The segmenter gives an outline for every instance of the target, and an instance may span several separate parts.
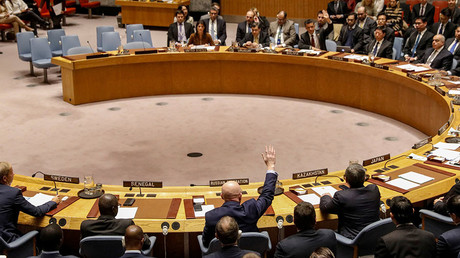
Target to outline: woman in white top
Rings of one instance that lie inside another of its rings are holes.
[[[34,30],[34,34],[37,35],[36,29],[37,27],[37,23],[39,23],[43,29],[44,28],[50,23],[48,23],[30,9],[28,7],[26,3],[22,0],[7,0],[5,1],[7,9],[10,15],[15,15],[22,20],[26,20],[29,21],[31,26]]]
[[[20,19],[15,15],[10,15],[10,14],[6,5],[5,0],[0,0],[0,23],[8,24],[12,24],[15,34],[19,32],[19,27],[23,28],[27,31],[33,31],[33,29],[28,26]]]

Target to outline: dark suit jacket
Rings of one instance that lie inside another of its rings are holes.
[[[420,59],[426,49],[431,47],[432,45],[432,39],[434,36],[434,34],[427,30],[422,36],[416,49],[416,56]],[[418,31],[414,31],[409,38],[408,38],[403,50],[403,53],[408,55],[411,56],[411,52],[414,45],[415,45],[416,39],[418,35]]]
[[[31,204],[24,198],[20,189],[16,188],[6,185],[0,184],[0,236],[7,242],[11,242],[18,238],[23,234],[17,229],[17,223],[20,210],[21,211],[32,216],[38,217],[42,217],[49,211],[53,209],[57,206],[55,202],[51,201],[37,207]]]
[[[277,244],[277,245],[274,257],[279,258],[283,257],[298,258],[310,257],[311,253],[313,253],[317,248],[322,247],[328,247],[336,255],[337,243],[335,234],[332,230],[328,229],[322,229],[316,230],[312,229],[308,229],[299,232],[286,238]]]
[[[248,26],[246,22],[246,21],[239,23],[237,27],[236,41],[239,42],[245,37],[246,33],[246,27]]]
[[[119,258],[140,258],[147,257],[145,256],[141,253],[125,253],[124,255]]]
[[[261,46],[264,47],[268,47],[270,44],[270,39],[267,33],[260,31],[259,38],[259,44],[263,45]],[[252,34],[253,33],[247,33],[245,36],[239,43],[241,46],[248,41],[253,42],[254,38]]]
[[[384,39],[378,51],[376,56],[379,57],[391,59],[392,58],[393,48],[391,43]],[[371,53],[376,43],[376,41],[374,38],[366,47],[366,54]]]
[[[427,20],[427,25],[430,26],[434,23],[434,21],[435,7],[432,5],[428,3],[427,2],[424,14],[424,18],[425,16]],[[415,23],[416,18],[419,17],[420,9],[421,4],[419,3],[417,4],[415,4],[412,9],[412,24]]]
[[[173,40],[177,42],[178,40],[178,26],[176,21],[175,23],[173,23],[169,26],[167,35],[168,39],[167,43],[169,47],[169,42]],[[193,25],[187,22],[184,22],[185,35],[187,39],[189,38],[194,31]]]
[[[227,37],[226,28],[226,24],[225,20],[221,19],[217,19],[217,37],[221,42],[220,46],[221,45],[225,46],[225,42]],[[206,19],[204,20],[203,20],[206,26],[207,31],[209,31],[209,29],[210,19]]]
[[[58,252],[60,251],[55,251],[57,252],[43,253],[43,251],[40,255],[36,256],[32,256],[28,258],[76,258],[78,257],[71,255],[67,256],[63,256]]]
[[[367,39],[370,37],[371,37],[371,33],[373,33],[373,32],[377,26],[377,23],[372,19],[368,17],[366,17],[366,21],[363,28],[362,27],[363,33],[363,37],[365,41],[371,41]],[[358,22],[357,20],[357,26],[358,24],[359,20]]]
[[[403,224],[405,225],[400,225],[392,232],[380,238],[376,247],[375,258],[406,258],[410,257],[425,258],[431,258],[436,256],[436,244],[434,236],[432,233],[417,228],[411,224]]]
[[[385,26],[385,40],[386,40],[393,46],[395,35],[395,33],[393,29],[388,26]],[[371,35],[369,41],[367,43],[375,39],[374,33],[375,29],[375,27],[370,34]]]
[[[460,226],[459,224],[456,228],[443,233],[439,238],[437,244],[437,257],[440,258],[456,258],[458,255],[460,251]]]
[[[354,34],[353,35],[353,48],[357,54],[362,52],[364,47],[364,43],[363,30],[356,25],[354,30],[355,30]],[[338,40],[338,44],[344,46],[347,40],[348,30],[348,26],[344,25],[341,30]]]
[[[431,63],[430,67],[435,69],[442,70],[443,70],[447,71],[451,69],[453,59],[453,55],[447,50],[444,47],[441,51]],[[423,55],[416,63],[426,63],[429,57],[433,52],[435,50],[432,48],[430,48],[425,51]]]
[[[326,195],[321,197],[320,202],[320,212],[337,214],[339,222],[338,228],[340,234],[348,238],[353,239],[363,228],[372,223],[379,220],[380,191],[376,185],[371,184],[364,187],[356,188],[352,188],[336,192],[333,198]]]
[[[244,256],[246,254],[251,252],[252,251],[244,250],[241,249],[237,246],[226,246],[228,247],[223,247],[220,251],[212,253],[208,255],[204,256],[204,258],[240,258]]]
[[[344,17],[339,19],[335,18],[331,18],[332,22],[335,23],[340,24],[344,24],[346,19],[347,14],[350,12],[350,11],[347,6],[347,5],[344,1],[340,0],[339,3],[339,7],[337,13],[335,10],[334,5],[334,1],[329,2],[327,7],[327,11],[330,16],[332,15],[336,15],[340,14],[344,15]]]
[[[446,39],[451,38],[455,36],[455,33],[456,25],[451,22],[448,22],[445,27],[443,35],[444,35]],[[430,30],[434,35],[438,34],[438,31],[441,24],[442,23],[438,22],[432,25]]]
[[[459,60],[460,58],[460,42],[456,44],[458,45],[458,46],[456,50],[455,50],[453,54],[455,59]],[[450,39],[446,39],[445,44],[446,45],[444,45],[447,50],[449,50],[449,46],[452,44],[455,39],[456,38],[448,38]],[[460,190],[459,193],[460,195]]]
[[[80,227],[81,237],[82,239],[86,237],[100,235],[115,235],[124,236],[127,227],[135,223],[130,219],[115,219],[115,217],[106,215],[102,215],[96,220],[87,220],[83,221]]]
[[[203,232],[203,243],[205,246],[209,246],[210,241],[215,237],[215,227],[220,218],[224,216],[230,216],[234,218],[243,232],[258,232],[257,222],[271,204],[274,197],[275,186],[278,175],[273,173],[267,173],[266,176],[262,192],[257,200],[253,199],[248,200],[241,204],[234,201],[225,202],[221,207],[213,209],[205,214],[205,224]]]
[[[455,8],[452,15],[451,20],[451,22],[455,24],[459,24],[460,20],[460,9],[457,7],[455,7]]]
[[[456,195],[460,195],[460,183],[455,183],[446,194],[444,197],[443,201],[438,202],[434,204],[434,211],[440,214],[447,216],[449,216],[447,206],[447,200],[451,197]],[[460,49],[460,47],[456,49]]]
[[[329,24],[326,29],[322,28],[317,32],[315,31],[317,37],[320,45],[319,48],[322,50],[326,50],[326,46],[325,41],[327,37],[333,30],[333,24]],[[310,36],[307,31],[306,33],[302,34],[299,42],[299,46],[297,46],[301,49],[311,49],[311,43]]]

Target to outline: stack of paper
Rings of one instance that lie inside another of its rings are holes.
[[[400,188],[401,188],[405,190],[408,190],[416,187],[420,185],[409,181],[402,178],[396,178],[396,179],[389,181],[386,183]]]
[[[363,60],[368,60],[368,57],[366,56],[359,55],[353,54],[349,54],[351,55],[344,56],[344,58],[358,60],[362,61]]]
[[[399,175],[399,177],[412,182],[419,184],[423,184],[432,180],[434,180],[434,178],[416,172],[410,171],[412,172],[409,172]]]
[[[138,209],[138,207],[121,207],[118,209],[118,213],[116,217],[114,218],[119,219],[134,219]]]
[[[214,205],[202,205],[202,210],[200,211],[194,211],[195,217],[204,217],[207,212],[214,209]]]
[[[437,149],[432,151],[431,150],[431,155],[433,155],[445,158],[447,160],[452,160],[456,159],[460,157],[460,152],[455,151],[451,150],[441,149]]]
[[[306,194],[304,195],[300,195],[298,196],[302,201],[311,203],[313,205],[318,205],[320,202],[320,198],[315,194]]]
[[[460,143],[451,143],[439,142],[435,144],[434,143],[434,147],[439,149],[454,150],[455,150],[460,147]]]
[[[323,196],[323,195],[328,193],[332,196],[334,196],[335,192],[337,192],[337,190],[331,186],[326,186],[322,187],[315,187],[311,189],[316,192],[319,196]]]
[[[39,206],[48,202],[52,200],[54,196],[52,195],[48,195],[40,193],[39,193],[34,196],[28,199],[28,200],[31,204],[35,206]]]
[[[398,68],[408,70],[413,70],[415,72],[420,72],[429,70],[430,69],[420,66],[418,66],[410,64],[406,64],[404,65],[400,65],[396,67]]]

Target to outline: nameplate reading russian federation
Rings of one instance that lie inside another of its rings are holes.
[[[297,173],[293,173],[292,178],[293,179],[300,179],[304,178],[320,176],[329,174],[328,173],[328,168],[323,168],[325,169],[320,169],[308,171],[301,172]]]
[[[438,135],[440,135],[446,131],[449,125],[449,123],[445,123],[438,131]]]
[[[435,90],[443,96],[447,95],[445,94],[447,93],[438,86],[435,86]]]
[[[387,70],[389,70],[389,66],[383,65],[381,64],[371,63],[370,66],[373,67],[380,69]]]
[[[408,77],[418,81],[422,81],[422,77],[419,75],[412,73],[409,72],[406,74],[407,76]]]
[[[412,149],[417,149],[423,146],[432,141],[432,137],[431,136],[427,138],[422,140],[417,143],[413,145]]]
[[[391,159],[390,158],[390,154],[384,154],[386,155],[379,156],[366,160],[363,161],[363,166],[367,166],[370,165],[387,160]]]
[[[66,183],[79,184],[79,178],[77,177],[73,177],[58,175],[54,175],[44,174],[44,180],[49,181],[62,182]]]
[[[151,188],[162,188],[162,182],[160,181],[123,181],[123,187],[134,187]]]
[[[210,180],[209,182],[209,186],[212,187],[217,186],[221,186],[227,182],[230,181],[236,181],[238,184],[243,185],[248,185],[249,183],[249,178],[241,178],[239,179],[230,179],[214,180]]]
[[[348,62],[348,58],[341,57],[337,56],[328,56],[328,59],[339,61],[344,61]]]

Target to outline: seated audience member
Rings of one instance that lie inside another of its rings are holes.
[[[241,46],[249,48],[258,48],[267,47],[270,45],[270,41],[269,37],[265,32],[261,31],[261,30],[258,23],[253,23],[251,27],[251,33],[247,33],[245,36],[239,43]]]
[[[176,46],[180,46],[185,45],[185,44],[193,32],[194,32],[193,25],[187,22],[184,22],[185,17],[183,12],[182,10],[178,10],[177,12],[176,10],[176,20],[178,21],[173,23],[169,26],[167,36],[168,34],[168,46],[170,46],[170,42],[172,41],[176,42]]]
[[[262,31],[268,34],[268,30],[269,30],[270,23],[266,17],[265,16],[261,16],[259,11],[256,7],[252,7],[250,10],[254,13],[254,22],[260,23],[259,24],[261,31]]]
[[[362,6],[357,9],[357,26],[361,28],[363,31],[363,41],[364,39],[367,43],[369,40],[370,35],[377,26],[377,23],[372,18],[368,17],[364,7]]]
[[[45,28],[50,24],[47,22],[38,15],[31,10],[23,0],[9,0],[5,2],[7,7],[10,15],[16,15],[19,19],[24,20],[30,21],[30,25],[34,30],[34,34],[37,35],[37,23],[40,24],[41,28]]]
[[[460,27],[458,24],[454,32],[454,37],[446,39],[445,46],[447,50],[453,54],[455,59],[459,60],[460,58],[460,49],[458,46],[460,42]]]
[[[131,225],[126,228],[126,230],[124,240],[126,250],[124,255],[120,257],[123,258],[140,258],[145,257],[141,252],[145,239],[144,234],[142,228],[136,225]]]
[[[241,236],[241,232],[239,229],[238,224],[235,219],[229,216],[225,216],[220,218],[216,225],[215,232],[215,236],[221,243],[222,249],[218,251],[205,256],[203,257],[210,258],[220,258],[241,257],[250,252],[246,250],[241,250],[238,246],[238,240]]]
[[[226,22],[223,18],[219,19],[218,16],[218,10],[216,7],[212,7],[209,13],[210,17],[211,18],[203,19],[205,26],[206,29],[207,27],[208,32],[211,36],[215,45],[221,45],[225,46],[225,42],[227,38],[226,27]]]
[[[427,231],[422,230],[413,225],[411,221],[414,211],[412,204],[405,196],[398,196],[391,199],[390,210],[390,215],[396,227],[394,231],[380,238],[376,247],[375,256],[377,258],[385,257],[404,258],[408,257],[429,258],[435,257],[436,253],[436,242],[433,234]]]
[[[117,219],[115,218],[118,213],[118,198],[111,194],[103,194],[99,199],[98,207],[99,207],[100,216],[95,220],[86,220],[81,223],[80,229],[81,237],[82,239],[86,237],[100,235],[115,235],[122,236],[126,233],[126,228],[131,225],[134,225],[134,222],[130,219]],[[150,242],[147,237],[144,242],[144,247],[148,249]]]
[[[444,48],[445,39],[443,35],[438,34],[433,37],[432,48],[428,48],[421,57],[421,58],[414,63],[424,64],[428,67],[435,69],[448,71],[452,68],[453,56],[448,50]]]
[[[220,14],[220,7],[219,3],[215,2],[212,2],[211,6],[211,10],[213,9],[217,11],[217,19],[223,19],[223,18]],[[200,20],[204,20],[212,18],[211,17],[211,13],[209,12],[206,14],[201,16],[200,19]]]
[[[364,185],[366,170],[360,165],[356,163],[349,165],[345,171],[344,178],[350,188],[345,190],[335,192],[333,199],[330,195],[323,195],[320,200],[320,212],[338,214],[338,230],[340,234],[348,238],[353,239],[363,228],[372,223],[379,220],[380,193],[378,188],[375,184]]]
[[[446,39],[454,37],[455,33],[456,25],[449,21],[450,19],[450,10],[446,8],[441,11],[440,15],[439,22],[434,23],[431,27],[430,31],[434,34],[443,34]]]
[[[326,50],[326,43],[325,43],[327,36],[331,33],[333,29],[333,25],[326,11],[323,10],[323,16],[325,19],[327,25],[326,29],[323,28],[318,31],[319,32],[315,31],[314,21],[308,18],[304,23],[306,31],[303,35],[302,33],[299,43],[299,48],[302,49],[325,50]]]
[[[215,45],[213,40],[210,34],[208,33],[207,32],[206,27],[204,21],[201,20],[197,22],[196,29],[196,33],[193,33],[190,37],[187,45],[189,46],[198,45],[209,45],[213,46]]]
[[[180,5],[177,9],[182,11],[184,15],[184,21],[187,23],[191,24],[192,26],[194,25],[194,21],[193,17],[189,15],[189,13],[188,6],[184,5]],[[174,17],[174,22],[177,22],[177,17]]]
[[[446,194],[445,196],[439,198],[434,201],[434,208],[433,206],[434,211],[438,213],[446,216],[450,216],[450,214],[447,205],[447,201],[452,197],[458,195],[460,195],[460,181],[456,181],[456,182],[450,189]],[[459,37],[460,35],[460,30],[459,32]]]
[[[412,8],[411,19],[412,17],[412,23],[415,23],[416,19],[420,17],[424,17],[426,19],[428,27],[429,26],[431,26],[434,22],[435,7],[427,2],[427,0],[419,0],[419,3],[414,5]]]
[[[340,0],[334,0],[330,2],[329,1],[327,8],[327,12],[330,16],[330,18],[334,24],[344,24],[345,22],[346,16],[348,15],[349,11],[347,5],[344,1]]]
[[[230,216],[235,219],[243,232],[258,232],[257,222],[271,204],[274,197],[275,187],[278,175],[274,170],[275,168],[276,156],[274,148],[272,146],[268,146],[262,156],[267,168],[267,170],[262,192],[257,200],[253,199],[248,200],[241,204],[242,192],[241,188],[237,182],[233,181],[226,182],[222,187],[221,197],[224,201],[224,203],[221,207],[213,209],[205,214],[205,225],[203,231],[203,244],[207,247],[214,236],[216,225],[220,218],[224,216]]]
[[[76,258],[76,256],[62,256],[59,251],[60,248],[63,242],[63,232],[60,226],[56,224],[49,224],[44,228],[40,230],[38,241],[40,247],[41,246],[42,250],[41,254],[33,257],[38,258],[56,258],[60,257],[65,258]]]
[[[394,30],[396,32],[401,36],[403,35],[403,11],[398,0],[390,0],[388,5],[385,10],[384,14],[386,15],[387,19],[387,26]]]
[[[51,210],[56,208],[57,204],[61,202],[61,198],[59,196],[53,197],[53,199],[39,206],[35,206],[30,203],[24,198],[20,189],[10,186],[14,178],[13,168],[9,162],[0,162],[0,236],[7,242],[11,242],[19,238],[22,234],[17,228],[17,224],[19,213],[20,211],[35,217],[41,217]]]
[[[383,9],[383,7],[377,6],[375,5],[374,0],[363,0],[357,4],[355,8],[355,13],[358,13],[358,9],[362,7],[364,8],[367,15],[374,19],[376,19],[377,14]],[[378,10],[380,7],[380,11]]]
[[[335,258],[335,256],[334,254],[329,248],[325,247],[318,247],[310,256],[310,258]]]
[[[244,38],[246,34],[251,32],[251,26],[254,22],[254,13],[252,10],[248,10],[246,16],[246,21],[239,23],[237,27],[236,42],[240,42]]]
[[[53,25],[53,29],[61,29],[62,27],[61,22],[64,15],[65,14],[66,0],[52,0],[54,1],[48,0],[42,0],[38,9],[40,13],[42,9],[45,4],[46,4],[46,9],[49,11],[50,15]],[[61,9],[59,10],[54,10],[58,8],[53,8],[58,5],[61,4]],[[55,12],[58,11],[58,13]]]
[[[451,22],[457,25],[460,23],[460,10],[457,6],[457,0],[448,0],[448,5],[446,8],[450,10],[451,18]]]
[[[427,23],[425,17],[420,17],[415,20],[415,27],[416,31],[413,32],[407,40],[403,50],[404,56],[405,61],[414,61],[418,59],[423,55],[424,51],[432,45],[432,40],[435,35],[426,29]]]
[[[277,20],[271,23],[270,23],[268,35],[274,38],[276,46],[281,47],[287,47],[285,46],[293,47],[297,42],[297,35],[295,29],[294,22],[290,20],[287,20],[287,13],[284,11],[280,11],[277,15]]]
[[[335,233],[329,229],[321,229],[315,230],[314,227],[316,223],[316,215],[314,206],[307,202],[300,202],[294,209],[294,223],[299,233],[292,235],[278,243],[275,252],[275,257],[299,257],[297,258],[308,257],[319,247],[329,247],[335,254],[337,243]]]
[[[437,244],[437,257],[442,258],[454,258],[458,257],[460,250],[460,195],[455,195],[448,199],[447,204],[450,215],[456,226],[456,228],[443,233],[439,237]]]
[[[363,50],[364,41],[363,34],[363,30],[357,26],[356,22],[357,18],[356,14],[352,13],[347,16],[347,25],[342,27],[338,40],[338,44],[342,46],[349,46],[352,50],[350,51],[354,52],[359,53]]]
[[[254,252],[249,252],[242,256],[242,258],[261,258],[261,257],[258,253]]]
[[[456,30],[455,31],[455,37],[446,40],[445,45],[446,49],[454,55],[454,59],[455,59],[460,62],[460,26],[457,26]],[[447,211],[446,204],[448,198],[445,198],[449,195],[450,197],[452,193],[452,191],[455,191],[455,194],[460,194],[460,186],[457,187],[458,183],[456,183],[450,190],[446,196],[437,200],[441,200],[438,205],[441,207],[437,207],[436,200],[435,203],[434,208],[436,212],[440,213],[447,216],[448,215]],[[457,65],[457,67],[453,67],[448,71],[443,74],[447,75],[454,75],[459,76],[460,74],[460,66]]]
[[[382,13],[378,15],[377,20],[377,26],[382,28],[384,30],[385,34],[385,40],[386,40],[393,46],[395,36],[395,32],[394,31],[391,27],[387,26],[387,18],[385,14],[383,13]],[[370,40],[376,39],[374,37],[375,34],[374,33],[375,28],[371,31]]]
[[[333,28],[332,20],[330,20],[330,18],[326,10],[320,10],[317,14],[317,20],[315,23],[315,33],[319,34],[321,30],[325,30],[325,32],[328,28],[328,27],[332,27],[328,29],[331,31],[327,34],[325,34],[325,39],[333,40],[333,33],[329,33],[333,31]],[[329,22],[327,22],[324,16],[324,14],[327,14]]]
[[[5,0],[0,0],[0,23],[11,24],[12,24],[15,34],[19,32],[19,27],[23,28],[27,31],[33,31],[33,29],[28,26],[19,18],[15,15],[10,15],[8,9],[7,4],[6,6]]]
[[[374,31],[374,38],[366,47],[366,51],[369,55],[370,54],[372,53],[375,57],[379,57],[391,59],[392,58],[393,48],[391,43],[385,39],[385,32],[384,28],[379,26]]]

